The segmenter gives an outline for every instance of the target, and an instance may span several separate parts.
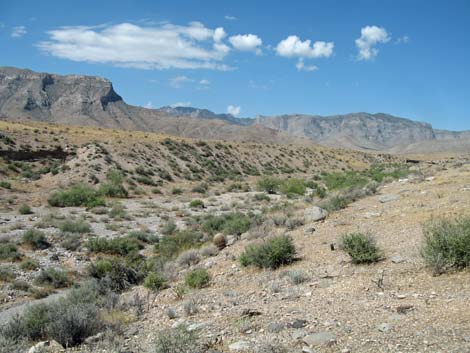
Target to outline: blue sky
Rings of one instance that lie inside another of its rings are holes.
[[[116,90],[130,104],[157,107],[179,103],[224,112],[229,111],[244,117],[297,113],[328,115],[362,111],[386,113],[432,123],[434,127],[457,130],[470,129],[470,0],[393,0],[261,1],[119,1],[40,1],[2,0],[0,4],[0,64],[62,74],[72,73],[103,76],[112,80]]]

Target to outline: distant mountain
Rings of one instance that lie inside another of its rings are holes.
[[[126,104],[120,95],[115,92],[110,81],[99,77],[72,75],[65,76],[7,67],[0,67],[0,118],[11,120],[33,120],[66,124],[99,126],[110,128],[149,131],[194,138],[209,139],[220,139],[269,143],[305,143],[312,142],[329,146],[372,151],[411,152],[416,145],[420,150],[438,140],[439,149],[462,150],[457,147],[470,141],[470,132],[456,132],[433,129],[430,124],[383,114],[356,113],[324,117],[320,116],[299,114],[275,116],[259,116],[254,119],[235,117],[229,114],[217,114],[209,110],[189,107],[174,107],[166,106],[159,109],[148,109]]]

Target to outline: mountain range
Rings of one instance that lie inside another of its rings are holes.
[[[147,131],[200,139],[219,139],[268,143],[305,143],[310,142],[330,146],[370,151],[413,153],[417,151],[439,152],[449,150],[460,152],[470,152],[470,131],[457,132],[433,129],[430,124],[397,117],[386,114],[355,113],[323,117],[324,116],[298,114],[274,116],[258,116],[254,118],[238,118],[228,114],[217,114],[209,110],[189,107],[173,107],[167,106],[157,109],[149,109],[127,104],[120,95],[116,93],[110,81],[101,77],[74,75],[59,75],[9,67],[0,67],[0,118],[8,120],[30,120],[54,123]]]

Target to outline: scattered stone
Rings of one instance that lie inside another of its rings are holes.
[[[297,329],[305,327],[307,324],[307,320],[297,319],[290,323],[289,322],[289,327]]]
[[[271,333],[278,333],[282,331],[285,327],[286,326],[282,323],[270,323],[267,328],[267,331]]]
[[[189,325],[188,325],[186,329],[189,333],[190,332],[202,329],[208,326],[207,325],[206,323],[194,323]]]
[[[396,264],[404,262],[403,256],[402,258],[400,255],[396,255],[392,257],[391,256],[391,261]]]
[[[390,331],[391,329],[391,325],[387,323],[383,323],[379,325],[378,324],[377,328],[379,331],[385,333]]]
[[[315,353],[315,351],[309,347],[305,346],[302,349],[302,353]]]
[[[308,345],[311,346],[315,346],[334,343],[336,342],[336,336],[330,332],[318,332],[320,333],[310,334],[303,338],[303,342]]]
[[[379,202],[381,203],[385,203],[395,201],[400,199],[400,196],[396,195],[388,194],[384,194],[386,195],[381,195],[379,198]]]
[[[366,212],[364,217],[368,219],[378,217],[382,216],[380,212]]]
[[[35,346],[31,347],[28,351],[28,353],[52,353],[65,352],[64,348],[57,342],[53,340],[49,341],[45,341],[37,343]]]
[[[301,329],[299,329],[295,330],[292,334],[292,338],[295,340],[299,340],[303,338],[306,334],[306,332],[305,331]]]
[[[234,244],[237,240],[237,237],[232,235],[228,235],[227,237],[226,235],[226,246],[230,246]]]
[[[104,334],[104,333],[101,332],[93,336],[91,336],[85,339],[84,343],[89,344],[93,344],[91,343],[97,342],[101,340]]]
[[[230,351],[241,352],[246,352],[250,351],[250,346],[249,342],[245,341],[238,341],[229,345],[229,349]]]
[[[251,317],[258,316],[262,315],[262,313],[258,311],[251,309],[244,309],[241,314],[242,317]]]
[[[305,228],[304,232],[304,236],[308,236],[314,233],[317,230],[313,227],[309,227]]]
[[[403,304],[405,305],[401,305],[396,308],[397,313],[401,314],[405,314],[409,311],[413,309],[413,305],[409,304]]]
[[[309,208],[304,211],[304,217],[306,222],[316,222],[325,219],[328,215],[328,211],[325,210],[317,206],[316,206]]]

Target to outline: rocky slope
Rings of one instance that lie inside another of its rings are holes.
[[[466,144],[470,141],[470,132],[459,132],[436,130],[429,124],[382,114],[355,113],[325,117],[310,115],[259,116],[254,119],[237,118],[229,114],[217,114],[205,109],[199,109],[188,107],[163,107],[159,109],[147,109],[126,104],[114,90],[111,81],[98,77],[71,75],[65,76],[43,73],[9,67],[0,68],[0,118],[12,120],[31,120],[78,125],[158,132],[185,137],[209,139],[221,139],[270,143],[303,143],[312,142],[329,146],[340,147],[362,150],[402,152],[411,153],[422,150],[422,147],[439,140],[438,151],[462,153],[461,143]]]

